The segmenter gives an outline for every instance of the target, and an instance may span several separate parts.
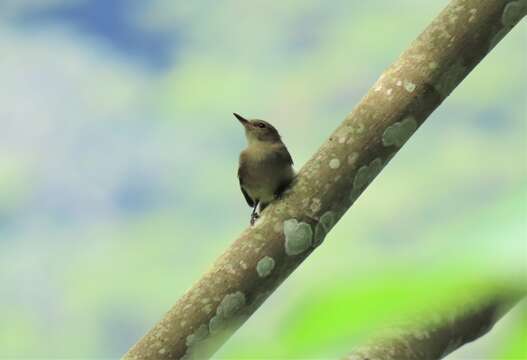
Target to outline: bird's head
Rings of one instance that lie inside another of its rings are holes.
[[[247,140],[249,145],[258,142],[266,142],[270,143],[281,142],[281,138],[278,132],[272,125],[265,121],[257,119],[246,119],[237,113],[233,113],[234,115],[240,122],[244,127]]]

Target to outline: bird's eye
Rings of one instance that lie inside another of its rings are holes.
[[[267,126],[263,123],[257,123],[256,126],[258,126],[260,128],[264,128]]]

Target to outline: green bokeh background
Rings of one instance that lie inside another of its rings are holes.
[[[270,120],[280,131],[299,169],[383,72],[448,2],[439,0],[365,1],[186,1],[6,0],[0,1],[0,345],[0,358],[115,358],[120,356],[168,310],[248,223],[250,210],[240,194],[236,177],[237,157],[245,142],[241,129],[231,112]],[[527,282],[527,259],[527,29],[522,22],[484,60],[425,123],[335,227],[322,246],[304,262],[217,354],[218,358],[338,358],[385,323],[417,309],[444,307],[460,299],[472,298],[496,285],[517,287]],[[522,303],[491,334],[453,354],[447,359],[527,359],[527,307]]]

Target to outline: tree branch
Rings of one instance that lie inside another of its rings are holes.
[[[508,292],[494,295],[483,299],[474,300],[458,307],[436,312],[421,319],[415,319],[405,324],[401,324],[385,331],[385,333],[374,338],[369,343],[354,349],[344,360],[419,360],[423,359],[434,360],[440,359],[467,343],[472,341],[486,334],[502,316],[520,300],[523,295]]]
[[[333,226],[406,141],[432,112],[493,47],[526,14],[527,0],[510,1],[502,0],[453,0],[412,44],[408,50],[384,73],[355,109],[333,133],[329,139],[305,165],[292,185],[282,198],[269,205],[255,225],[245,230],[203,276],[142,339],[127,352],[125,359],[148,359],[203,358],[212,355],[234,331],[242,324],[274,290],[322,241]]]

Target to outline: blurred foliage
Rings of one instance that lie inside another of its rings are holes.
[[[492,283],[489,278],[484,283],[478,274],[466,274],[462,277],[458,277],[459,271],[453,263],[451,268],[443,272],[434,273],[424,268],[408,272],[404,271],[392,272],[389,278],[385,275],[375,275],[353,280],[353,288],[347,283],[332,283],[310,290],[289,309],[274,331],[272,337],[266,336],[254,340],[248,344],[235,343],[220,352],[217,358],[252,358],[256,357],[317,358],[331,357],[336,358],[350,351],[352,347],[362,343],[381,329],[407,323],[409,319],[424,321],[446,316],[454,310],[458,311],[478,299],[485,299],[496,291],[505,290],[511,291],[519,285],[507,287],[500,283]]]
[[[510,336],[506,339],[501,347],[502,348],[501,352],[498,352],[498,358],[503,359],[527,359],[527,312],[524,311],[519,320],[513,329]]]

